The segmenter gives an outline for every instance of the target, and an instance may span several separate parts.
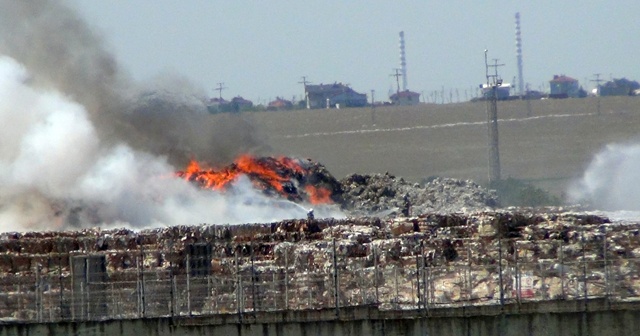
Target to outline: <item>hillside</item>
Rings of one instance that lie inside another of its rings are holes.
[[[487,145],[486,106],[483,102],[438,105],[428,104],[412,107],[378,106],[373,112],[371,108],[246,113],[244,117],[253,122],[258,132],[265,137],[270,154],[278,154],[308,157],[322,163],[338,178],[354,173],[391,173],[416,182],[435,176],[470,179],[482,184],[487,183]],[[581,176],[594,154],[610,143],[631,141],[637,136],[640,123],[640,99],[636,97],[604,97],[600,99],[601,113],[597,113],[598,98],[530,101],[531,114],[528,118],[527,101],[508,101],[499,103],[500,152],[503,178],[510,177],[527,181],[557,195],[561,196],[571,179]]]

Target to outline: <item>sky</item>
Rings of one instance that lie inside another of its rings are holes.
[[[191,81],[211,96],[218,96],[217,83],[224,83],[223,98],[240,96],[263,104],[278,97],[301,99],[303,94],[302,75],[314,84],[341,82],[362,93],[374,91],[376,100],[385,100],[397,88],[393,70],[399,67],[399,31],[405,31],[408,88],[430,99],[434,91],[444,91],[446,99],[461,100],[471,96],[485,80],[484,50],[488,49],[488,58],[506,64],[498,70],[505,82],[512,82],[518,73],[515,44],[515,13],[519,11],[521,18],[524,81],[534,90],[548,89],[548,82],[556,73],[576,78],[585,89],[593,88],[596,73],[603,79],[623,78],[640,81],[640,72],[635,55],[640,51],[640,19],[640,2],[636,0],[597,1],[504,1],[333,1],[217,1],[121,0],[99,1],[67,0],[68,5],[76,10],[102,38],[121,66],[137,80],[148,81],[161,74],[177,74]]]

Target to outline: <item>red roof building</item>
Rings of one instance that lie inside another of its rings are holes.
[[[279,97],[277,97],[276,100],[269,102],[267,109],[270,110],[286,110],[291,109],[293,108],[293,104],[292,102]]]

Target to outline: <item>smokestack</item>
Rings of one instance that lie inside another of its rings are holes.
[[[518,76],[518,85],[519,95],[521,99],[524,97],[524,86],[523,71],[522,48],[521,36],[520,21],[520,15],[518,11],[515,15],[516,35],[516,52],[517,56]]]
[[[407,90],[407,75],[406,62],[405,49],[404,32],[400,30],[399,37],[400,58],[401,72],[403,80],[402,87],[404,92]]]

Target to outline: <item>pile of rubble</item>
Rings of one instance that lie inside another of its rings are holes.
[[[417,183],[410,183],[387,173],[383,174],[365,175],[353,174],[341,180],[342,190],[343,208],[351,212],[355,215],[403,215],[407,216],[431,213],[467,213],[488,210],[498,206],[498,198],[494,191],[487,190],[472,181],[447,178],[438,178],[434,179],[423,186]]]
[[[238,158],[234,163],[220,169],[202,169],[194,162],[183,172],[178,172],[177,175],[193,182],[204,188],[218,189],[230,187],[235,177],[241,174],[246,175],[257,188],[274,197],[282,197],[294,202],[308,202],[316,204],[329,203],[336,204],[353,217],[364,216],[378,216],[382,217],[402,215],[406,216],[430,213],[447,213],[460,212],[467,213],[486,210],[496,207],[498,203],[496,194],[483,188],[474,182],[447,178],[436,178],[423,186],[417,183],[410,183],[387,173],[367,175],[353,174],[339,181],[320,163],[307,159],[262,157],[258,158],[244,155]]]
[[[0,307],[0,318],[10,316],[20,307],[39,307],[27,296],[29,287],[15,285],[46,282],[44,297],[49,298],[40,306],[56,309],[63,305],[55,300],[84,300],[73,293],[83,289],[89,272],[98,272],[99,283],[113,285],[91,289],[101,291],[104,303],[137,291],[136,284],[145,281],[146,303],[149,313],[167,314],[167,294],[173,281],[177,297],[187,297],[186,291],[191,291],[191,306],[209,313],[234,311],[263,304],[281,309],[312,309],[334,307],[337,289],[341,306],[380,303],[382,309],[414,309],[418,303],[449,304],[473,302],[495,304],[501,292],[509,299],[517,299],[521,296],[539,300],[580,298],[584,295],[595,296],[640,297],[640,222],[610,222],[607,218],[581,213],[567,213],[559,209],[524,212],[485,211],[466,214],[427,214],[409,217],[289,220],[264,224],[179,226],[140,231],[95,229],[67,232],[0,233],[0,292],[8,293]],[[118,306],[124,311],[137,312],[139,302],[134,300]],[[93,260],[97,261],[95,269],[89,266]]]

